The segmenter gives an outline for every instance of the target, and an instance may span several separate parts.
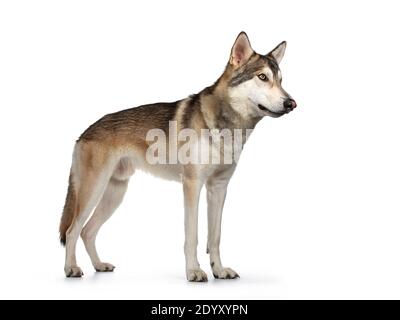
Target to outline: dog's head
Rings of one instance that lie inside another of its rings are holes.
[[[244,116],[249,116],[260,117],[264,116],[279,117],[291,111],[297,106],[295,101],[291,97],[282,87],[282,77],[279,65],[285,52],[287,42],[283,42],[269,53],[265,55],[261,55],[257,53],[252,49],[246,33],[241,32],[238,36],[232,48],[229,62],[224,75],[228,85],[228,95],[231,101],[232,107],[238,112]]]

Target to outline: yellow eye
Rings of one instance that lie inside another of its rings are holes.
[[[263,73],[262,73],[258,75],[258,78],[263,81],[268,81],[268,77]]]

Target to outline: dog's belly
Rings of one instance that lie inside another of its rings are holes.
[[[145,163],[140,165],[139,164],[138,168],[145,172],[149,173],[157,177],[162,178],[167,180],[171,180],[180,182],[181,181],[182,169],[182,165],[178,164],[151,164]]]
[[[181,175],[183,171],[183,168],[181,164],[167,164],[153,163],[146,157],[146,149],[130,145],[123,145],[111,149],[109,153],[112,163],[115,163],[114,168],[113,177],[120,180],[124,179],[132,175],[137,169],[158,177],[169,180],[177,181],[181,181]]]

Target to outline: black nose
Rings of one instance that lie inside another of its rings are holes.
[[[284,108],[288,111],[290,111],[294,109],[294,107],[295,109],[297,105],[295,101],[296,100],[294,100],[290,98],[289,98],[284,101]]]

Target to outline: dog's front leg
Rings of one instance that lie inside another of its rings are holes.
[[[235,271],[230,268],[223,268],[220,257],[220,247],[222,213],[226,195],[229,179],[219,180],[210,179],[206,184],[207,189],[208,215],[208,236],[207,251],[210,255],[210,262],[214,277],[218,279],[232,279],[240,277]]]
[[[186,261],[186,273],[188,281],[203,282],[208,280],[206,274],[200,267],[197,257],[198,233],[198,205],[200,192],[203,184],[199,179],[191,178],[185,178],[184,176],[183,181],[185,218],[185,240],[184,249]]]

